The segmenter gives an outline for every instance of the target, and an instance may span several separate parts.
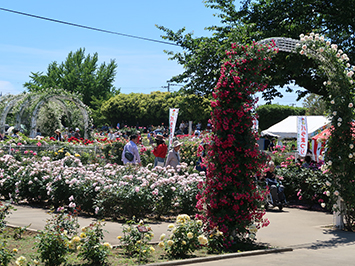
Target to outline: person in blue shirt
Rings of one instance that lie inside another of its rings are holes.
[[[138,145],[137,147],[138,140],[138,136],[136,135],[131,135],[130,137],[130,141],[125,145],[122,154],[122,160],[123,164],[127,164],[128,163],[133,164],[137,164],[140,166],[142,166],[141,159],[139,154]],[[131,160],[128,159],[127,156],[125,156],[126,151],[130,152],[133,156],[133,159]]]

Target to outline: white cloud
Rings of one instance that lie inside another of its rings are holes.
[[[17,94],[21,92],[16,89],[15,88],[10,82],[6,81],[4,81],[0,80],[0,91],[3,95],[6,94],[10,93],[11,94]]]

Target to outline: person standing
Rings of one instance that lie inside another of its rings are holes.
[[[18,134],[19,130],[18,129],[14,129],[13,131],[13,135],[12,133],[11,137],[16,138],[20,137],[19,136]]]
[[[276,140],[274,139],[272,139],[269,145],[268,149],[270,152],[275,151],[276,147],[276,143],[275,145]]]
[[[166,166],[170,165],[176,169],[177,166],[180,165],[180,158],[179,151],[182,144],[178,141],[176,139],[173,144],[173,148],[169,153],[166,162]]]
[[[138,142],[138,136],[134,134],[130,136],[130,140],[124,147],[122,154],[122,160],[123,164],[129,164],[127,163],[133,164],[137,164],[140,166],[142,166],[137,144]],[[126,152],[130,153],[132,156],[132,158],[128,158],[131,157],[127,155]]]
[[[155,155],[154,167],[159,166],[164,166],[164,163],[167,152],[168,149],[163,136],[162,134],[157,134],[155,141],[156,141],[156,145],[153,150],[154,157]]]
[[[55,138],[54,136],[55,140],[59,141],[63,141],[63,138],[60,130],[58,129],[56,129],[55,132]]]
[[[75,130],[74,137],[78,139],[80,139],[80,137],[81,137],[79,128],[76,128]]]

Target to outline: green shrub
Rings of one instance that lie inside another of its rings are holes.
[[[117,237],[122,245],[122,247],[126,254],[139,258],[140,261],[148,261],[148,259],[155,250],[155,249],[147,244],[151,241],[154,235],[149,226],[146,226],[142,220],[138,224],[131,220],[126,223],[123,227],[123,236],[119,236]]]
[[[104,225],[99,221],[93,223],[88,226],[83,228],[82,230],[85,236],[81,234],[82,237],[80,241],[81,245],[78,246],[79,252],[79,256],[93,265],[102,265],[106,263],[111,248],[113,247],[108,243],[100,244],[104,237],[103,230]]]
[[[172,232],[169,238],[164,241],[164,244],[160,243],[159,246],[164,246],[166,252],[169,257],[174,258],[185,258],[189,252],[191,255],[195,250],[199,248],[203,245],[208,245],[208,240],[203,234],[202,220],[191,220],[189,216],[185,214],[177,216],[176,223],[176,227],[172,224],[168,226],[168,230]],[[161,240],[165,237],[162,235]]]
[[[259,117],[259,127],[261,131],[266,129],[275,124],[281,121],[289,116],[296,115],[305,115],[307,109],[302,107],[297,107],[287,106],[276,104],[271,104],[269,105],[265,105],[259,106],[256,110],[257,113]]]

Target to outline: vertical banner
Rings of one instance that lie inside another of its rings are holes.
[[[179,109],[177,108],[170,108],[169,111],[169,128],[170,132],[169,137],[169,151],[172,146],[173,143],[174,133],[176,125],[178,114]]]
[[[253,116],[252,124],[253,122],[252,127],[252,128],[255,133],[258,133],[259,125],[258,119],[257,118]]]
[[[303,157],[306,156],[307,152],[308,140],[308,135],[307,120],[305,116],[299,116],[297,117],[298,125],[297,138],[298,154]]]

